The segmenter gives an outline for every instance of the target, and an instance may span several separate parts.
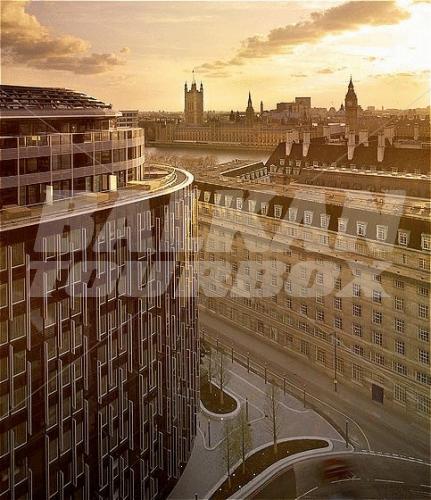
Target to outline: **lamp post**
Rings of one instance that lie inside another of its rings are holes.
[[[337,377],[337,350],[338,338],[336,334],[332,334],[332,338],[334,339],[334,391],[337,392],[337,382],[338,384]]]

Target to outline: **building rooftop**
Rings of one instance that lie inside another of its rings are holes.
[[[62,218],[67,218],[84,213],[93,212],[97,210],[110,209],[130,203],[169,194],[185,187],[193,182],[193,176],[187,171],[160,164],[150,164],[143,181],[130,181],[126,186],[115,191],[93,192],[78,192],[72,197],[57,200],[50,204],[45,203],[28,206],[11,205],[0,210],[0,231],[15,229],[33,224],[39,224]]]
[[[112,111],[112,106],[85,94],[68,89],[60,88],[35,87],[8,85],[0,85],[0,116],[3,118],[37,117],[42,115],[51,116],[101,115],[114,116],[117,114]]]

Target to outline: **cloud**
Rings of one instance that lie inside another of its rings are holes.
[[[27,13],[26,8],[28,1],[2,1],[1,18],[1,30],[2,34],[1,45],[3,64],[19,64],[39,69],[68,71],[77,74],[96,74],[103,73],[117,66],[125,64],[125,60],[115,54],[101,53],[88,53],[91,47],[88,41],[69,35],[56,35],[50,32],[48,28],[42,25],[36,17]],[[125,47],[119,52],[125,54],[129,53],[129,48]]]
[[[123,47],[120,51],[120,53],[125,54],[129,54],[131,51],[129,47]]]
[[[296,46],[306,44],[315,43],[327,35],[337,35],[350,31],[357,30],[364,26],[376,26],[396,24],[410,17],[409,12],[403,9],[394,2],[390,1],[352,1],[321,11],[311,12],[309,20],[271,30],[266,36],[252,36],[242,41],[241,46],[233,58],[226,61],[217,61],[213,63],[207,63],[198,68],[199,72],[203,66],[208,76],[213,71],[218,71],[222,68],[227,68],[235,64],[242,64],[249,60],[269,57],[280,54],[291,53]]]
[[[298,74],[292,74],[289,76],[296,78],[304,78],[308,76],[308,75],[300,73]]]
[[[318,70],[317,69],[317,73],[322,74],[331,74],[335,72],[337,70],[334,70],[330,68],[323,68]]]

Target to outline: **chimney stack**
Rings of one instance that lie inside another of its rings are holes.
[[[419,139],[419,124],[415,123],[414,126],[414,135],[413,137],[415,141],[418,141]]]
[[[293,130],[288,130],[286,136],[286,156],[290,156],[291,150],[292,150],[293,140]]]
[[[391,146],[393,143],[394,135],[394,127],[393,125],[384,128],[384,136],[386,140],[387,138]]]
[[[350,129],[349,124],[345,124],[344,135],[345,135],[345,139],[347,139],[348,138]]]
[[[385,144],[385,138],[384,133],[385,132],[381,131],[378,134],[378,139],[377,156],[377,160],[378,162],[382,162],[384,158]]]
[[[302,152],[304,159],[308,154],[308,152],[311,140],[311,136],[310,131],[304,131],[303,134],[303,154]]]
[[[366,148],[367,147],[369,146],[368,137],[368,131],[367,129],[363,129],[359,131],[359,144],[363,144]]]
[[[348,144],[347,142],[348,150],[348,160],[352,160],[353,158],[355,147],[355,133],[354,131],[350,131],[348,137]]]
[[[117,176],[113,174],[112,174],[108,176],[109,187],[109,191],[117,191]]]

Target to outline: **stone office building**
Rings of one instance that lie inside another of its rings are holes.
[[[1,86],[1,106],[0,189],[3,205],[0,215],[0,497],[5,498],[124,498],[165,498],[186,464],[194,441],[199,398],[195,247],[195,204],[191,187],[193,178],[188,172],[164,166],[144,167],[144,137],[141,129],[110,128],[116,114],[105,104],[69,90]]]
[[[240,165],[236,178],[232,169],[226,175],[219,172],[195,172],[199,202],[201,306],[215,312],[229,322],[245,329],[253,336],[260,336],[332,379],[335,375],[338,383],[348,384],[380,403],[426,425],[431,412],[430,391],[429,307],[431,231],[429,198],[423,195],[422,186],[429,183],[430,150],[403,149],[401,155],[386,141],[372,136],[366,146],[353,137],[344,144],[314,144],[307,140],[295,143],[290,136],[277,147],[263,168],[271,177],[271,182],[251,178],[250,172],[262,170],[262,166],[248,166],[248,172]],[[392,179],[403,181],[403,193]]]

